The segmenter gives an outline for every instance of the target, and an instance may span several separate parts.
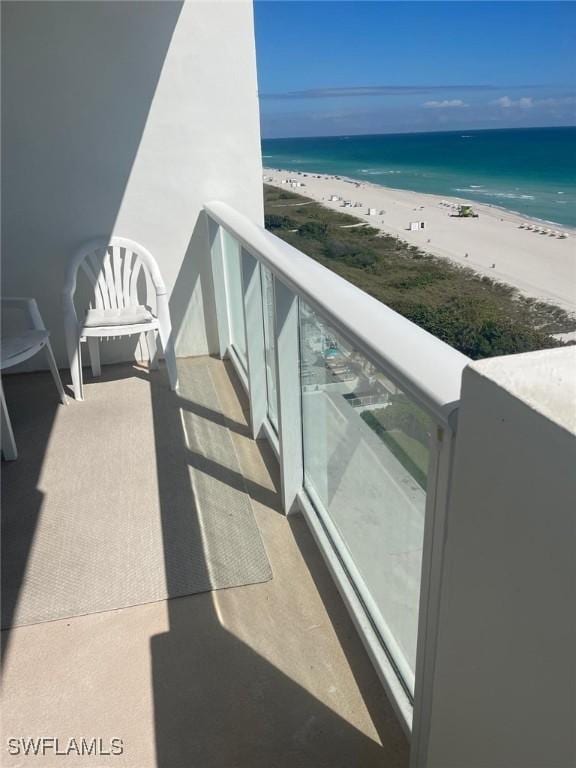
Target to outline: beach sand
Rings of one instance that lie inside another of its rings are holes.
[[[571,312],[576,312],[576,230],[563,226],[539,222],[500,208],[467,200],[394,189],[335,176],[264,169],[264,181],[270,185],[306,196],[328,207],[356,217],[385,232],[438,257],[446,258],[516,288],[524,294],[553,304]],[[569,235],[565,240],[519,228],[530,223]],[[458,203],[471,205],[478,218],[459,218],[452,216]],[[425,228],[414,231],[409,230],[410,222],[425,222]],[[306,186],[294,188],[281,180],[294,179]],[[342,199],[363,205],[352,208],[343,207]],[[368,208],[376,209],[376,215],[368,215]],[[341,199],[330,201],[332,194]]]

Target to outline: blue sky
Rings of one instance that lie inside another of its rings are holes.
[[[416,2],[321,0],[255,0],[255,21],[262,130],[264,137],[331,135],[562,125],[576,125],[576,2]]]

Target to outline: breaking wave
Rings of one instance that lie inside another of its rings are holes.
[[[385,175],[400,174],[403,172],[399,170],[381,169],[372,169],[360,169],[360,172],[366,175]]]
[[[453,191],[468,193],[473,192],[487,197],[491,197],[503,199],[534,200],[536,196],[525,194],[520,194],[512,192],[506,192],[481,188],[470,185],[469,187],[461,188],[453,188]]]

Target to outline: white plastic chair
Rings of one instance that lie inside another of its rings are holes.
[[[147,249],[134,241],[119,236],[106,240],[95,240],[83,245],[69,264],[63,296],[65,333],[74,394],[77,400],[83,400],[83,389],[81,343],[87,341],[93,376],[100,376],[99,339],[145,333],[151,369],[158,367],[157,334],[162,345],[171,389],[177,388],[177,368],[171,329],[167,292],[156,261]],[[89,281],[90,302],[82,319],[78,319],[74,301],[79,269]],[[139,296],[145,290],[146,300],[140,301]]]
[[[27,328],[21,332],[1,337],[0,370],[14,366],[37,354],[41,349],[45,349],[48,363],[62,403],[66,406],[67,400],[49,340],[49,332],[45,327],[36,302],[34,298],[2,298],[3,308],[19,310],[27,314]],[[1,406],[2,450],[5,460],[16,460],[18,454],[15,440],[2,388],[0,385]]]

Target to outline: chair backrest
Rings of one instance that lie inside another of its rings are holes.
[[[83,245],[77,252],[69,264],[63,293],[65,303],[71,308],[76,290],[79,270],[83,273],[91,287],[90,307],[101,309],[121,309],[143,303],[152,306],[156,304],[155,298],[167,292],[157,263],[149,251],[135,241],[119,237],[106,239],[93,240]],[[144,302],[139,299],[139,281],[143,275],[146,287],[146,298]]]

